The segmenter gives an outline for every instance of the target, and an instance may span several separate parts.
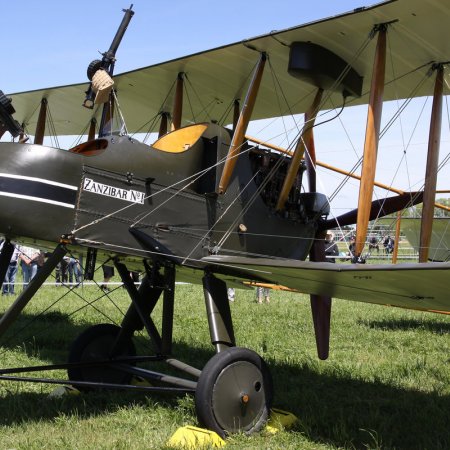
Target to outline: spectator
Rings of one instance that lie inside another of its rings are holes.
[[[263,296],[266,303],[270,303],[270,301],[269,288],[258,286],[256,289],[256,300],[258,304],[262,304],[263,302]]]
[[[19,257],[20,261],[20,265],[22,270],[22,274],[24,286],[25,286],[31,281],[32,277],[32,264],[31,266],[33,256],[39,251],[34,248],[24,246],[20,246],[20,253]]]
[[[15,285],[15,280],[18,268],[18,263],[20,252],[20,247],[16,245],[12,255],[7,269],[2,287],[2,295],[14,295]],[[5,240],[0,245],[0,251],[2,250]]]
[[[375,236],[371,236],[369,239],[369,252],[372,250],[376,249],[377,250],[377,254],[379,254],[379,245],[376,237]]]
[[[34,253],[31,258],[30,267],[31,265],[31,271],[30,280],[32,280],[36,275],[38,271],[43,265],[45,260],[45,256],[43,252],[39,250],[34,249]]]
[[[103,275],[104,278],[102,283],[100,287],[104,292],[107,292],[111,290],[108,286],[108,284],[110,280],[114,275],[114,267],[112,266],[102,265]]]
[[[70,284],[73,284],[75,278],[75,282],[77,286],[81,281],[81,268],[77,259],[69,256],[68,261],[68,265],[67,267],[68,271],[68,275]]]
[[[58,263],[55,269],[55,273],[56,283],[57,286],[63,284],[67,283],[68,279],[67,272],[68,274],[69,257],[65,256],[64,256],[62,260]]]
[[[339,255],[338,245],[334,242],[334,235],[331,231],[327,231],[326,237],[325,240],[325,253],[327,262],[335,263],[336,261],[336,257],[340,256]]]
[[[350,240],[349,249],[349,255],[352,259],[355,255],[356,243],[356,238],[352,236]]]
[[[394,240],[389,236],[391,235],[387,235],[384,240],[383,245],[385,249],[385,253],[388,254],[392,253],[394,248]]]

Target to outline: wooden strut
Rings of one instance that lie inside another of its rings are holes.
[[[183,101],[184,74],[185,73],[181,72],[177,74],[176,88],[173,107],[172,118],[172,128],[171,126],[172,131],[179,129],[181,126],[182,115]]]
[[[307,152],[305,160],[306,164],[309,188],[309,192],[316,192],[317,189],[316,184],[316,156],[314,136],[313,128],[312,125],[308,136],[305,136],[305,140],[307,137],[309,141],[305,141]],[[314,124],[315,120],[315,116],[311,117],[310,118],[308,110],[305,114],[305,123],[309,123]],[[318,96],[321,89],[320,88],[317,94]]]
[[[246,134],[245,139],[251,142],[262,145],[266,147],[279,152],[287,155],[292,156],[293,152],[286,149],[282,147],[263,141],[251,136],[247,135]],[[354,179],[361,180],[361,176],[354,173],[336,167],[325,163],[318,160],[316,160],[316,166],[318,166],[352,178]],[[399,194],[404,194],[407,192],[391,186],[375,181],[373,185],[386,190],[392,192]],[[450,211],[450,207],[439,203],[434,203],[434,207],[445,210]],[[436,193],[450,193],[450,191],[444,190],[437,190]]]
[[[425,180],[423,199],[423,204],[421,224],[419,254],[419,262],[427,262],[428,258],[432,232],[434,212],[434,203],[437,180],[437,174],[441,133],[442,110],[443,94],[443,74],[444,70],[441,64],[437,68],[430,125]]]
[[[233,132],[235,131],[238,123],[240,112],[240,104],[239,99],[235,99],[233,105]]]
[[[96,130],[96,126],[97,122],[95,118],[92,118],[90,122],[90,125],[88,135],[88,141],[94,140],[95,138]]]
[[[380,128],[383,99],[385,73],[386,51],[386,26],[380,26],[373,70],[367,117],[365,141],[358,204],[358,209],[356,229],[355,258],[359,258],[365,245],[371,207],[371,202],[373,193]]]
[[[221,177],[218,190],[220,194],[224,194],[227,189],[236,164],[239,153],[244,142],[246,132],[251,116],[256,100],[264,69],[267,56],[265,53],[261,53],[260,59],[252,77],[246,97],[234,132]]]
[[[317,352],[319,359],[324,360],[328,358],[329,352],[330,332],[331,314],[332,298],[329,296],[310,294],[310,302],[316,341]],[[306,164],[309,188],[310,192],[316,192],[316,157],[314,137],[314,130],[313,128],[318,109],[322,96],[323,90],[319,89],[316,94],[313,104],[314,108],[310,108],[305,114],[305,123],[309,128],[303,134],[301,140],[307,151],[305,159]],[[309,253],[310,261],[321,262],[326,262],[325,243],[325,230],[316,235]],[[297,173],[295,172],[293,182]],[[289,194],[290,187],[287,193]]]
[[[35,135],[34,144],[41,145],[43,144],[44,137],[45,133],[45,129],[47,110],[48,103],[46,98],[42,98],[40,108]]]
[[[298,172],[302,160],[304,156],[307,145],[311,142],[313,142],[312,131],[318,111],[322,97],[323,89],[319,88],[311,105],[307,112],[305,114],[305,123],[303,132],[299,138],[283,184],[276,207],[276,211],[283,209]],[[315,178],[314,180],[314,186],[315,184]]]
[[[398,255],[398,249],[399,245],[401,228],[401,224],[402,212],[398,210],[397,214],[396,225],[394,242],[394,246],[392,258],[392,264],[396,264],[397,263]]]
[[[160,115],[161,115],[160,128],[159,126],[158,138],[160,138],[167,133],[168,127],[168,118],[169,114],[170,113],[162,111]]]

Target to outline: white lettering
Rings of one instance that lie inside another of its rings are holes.
[[[106,196],[123,200],[133,203],[139,203],[143,204],[145,197],[144,193],[139,191],[122,189],[116,187],[103,184],[95,181],[89,178],[85,178],[83,185],[83,190],[94,193]]]

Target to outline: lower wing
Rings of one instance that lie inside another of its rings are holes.
[[[210,270],[231,282],[257,281],[283,286],[299,292],[385,305],[450,314],[450,296],[449,291],[450,263],[414,263],[390,265],[368,265],[321,263],[302,261],[246,258],[225,256],[211,256],[202,260]]]

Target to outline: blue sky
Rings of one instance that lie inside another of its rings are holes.
[[[325,0],[305,1],[229,0],[225,2],[214,2],[209,0],[160,2],[149,0],[134,0],[135,14],[117,54],[116,74],[122,72],[238,41],[261,34],[317,20],[373,4],[376,0]],[[31,1],[16,0],[3,7],[0,37],[3,44],[0,90],[10,93],[86,81],[86,67],[91,60],[98,58],[98,52],[107,50],[123,15],[121,10],[130,6],[122,0],[66,1],[49,0]],[[424,127],[417,131],[410,147],[417,157],[403,162],[403,147],[398,128],[388,134],[380,144],[377,180],[387,184],[393,184],[401,189],[420,188],[424,173],[429,112],[425,114]],[[362,154],[366,116],[365,108],[348,108],[339,120],[327,125],[326,130],[318,129],[316,135],[316,147],[318,159],[349,170]],[[335,204],[335,214],[356,207],[359,184],[353,180],[344,190]],[[330,196],[342,178],[337,176],[320,170],[318,189]],[[448,124],[444,124],[441,159],[449,152]],[[418,110],[422,108],[424,100],[420,100],[404,123],[410,126],[415,123]],[[450,187],[441,174],[437,188],[446,189]],[[256,134],[262,125],[258,124],[251,129],[251,134]],[[385,195],[383,191],[378,191],[378,197]],[[450,171],[446,167],[447,178]]]
[[[205,0],[175,0],[168,2],[149,0],[134,0],[135,14],[125,37],[117,54],[118,60],[116,72],[122,72],[238,41],[277,29],[282,29],[351,10],[363,4],[364,0],[317,0],[313,2],[288,0],[284,1],[252,0],[228,0],[224,2]],[[3,66],[0,89],[9,93],[62,84],[69,84],[85,80],[86,68],[90,61],[98,56],[98,51],[106,51],[122,18],[121,10],[132,4],[121,0],[63,1],[59,0],[17,0],[2,7],[2,26],[0,30],[1,43],[8,48],[3,50]]]

